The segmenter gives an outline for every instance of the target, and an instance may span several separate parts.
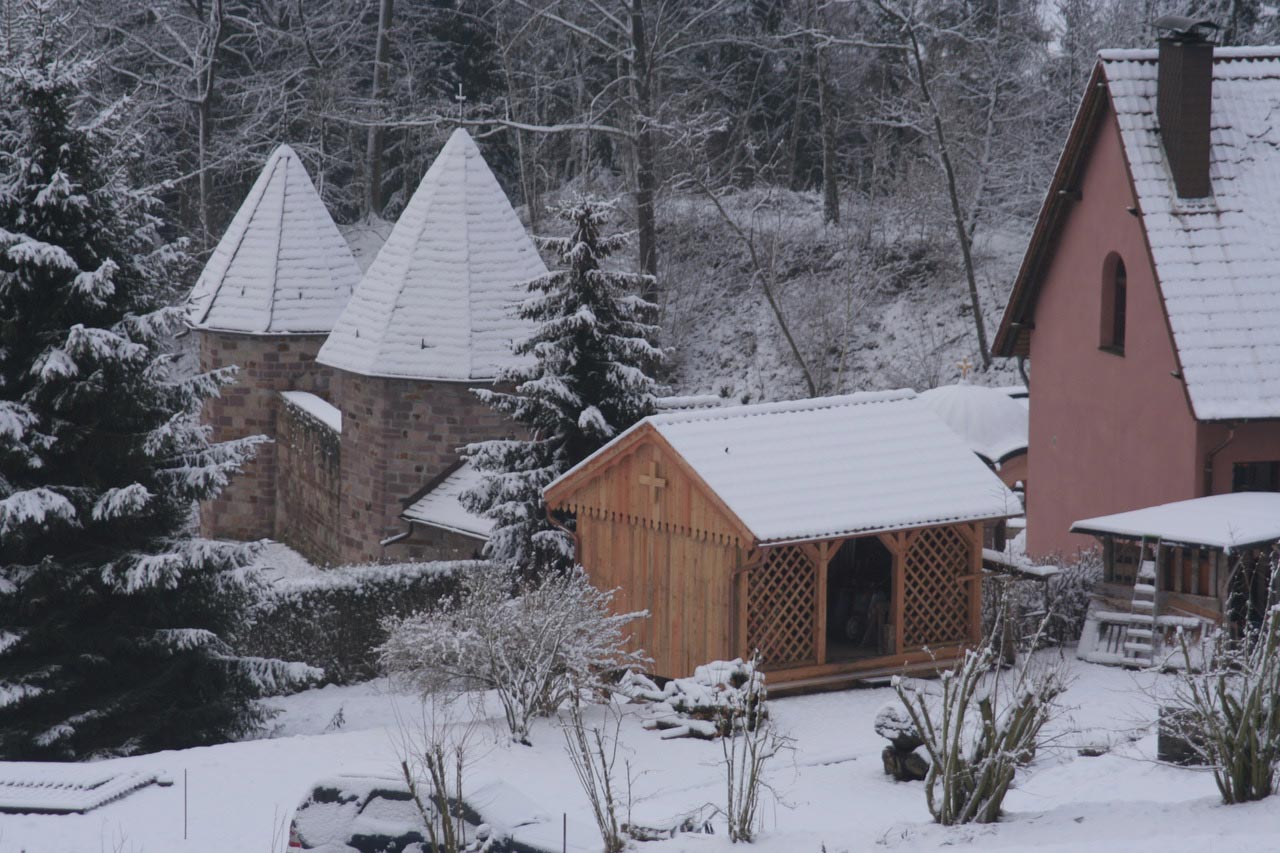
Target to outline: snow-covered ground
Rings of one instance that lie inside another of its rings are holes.
[[[888,687],[774,700],[774,719],[795,738],[795,752],[777,761],[771,778],[779,797],[764,804],[764,833],[751,849],[771,853],[835,853],[879,847],[911,851],[963,846],[986,850],[1105,851],[1280,850],[1280,800],[1230,807],[1219,805],[1210,773],[1156,764],[1153,692],[1163,677],[1071,661],[1073,683],[1064,698],[1070,710],[1056,725],[1056,744],[1023,773],[1006,801],[1007,819],[998,825],[947,829],[930,824],[921,783],[895,783],[882,774],[879,754],[885,742],[871,731],[875,712],[895,698]],[[281,852],[289,814],[317,779],[340,772],[396,772],[397,711],[415,713],[416,699],[392,692],[384,681],[348,687],[327,687],[283,699],[271,738],[118,760],[121,769],[162,770],[177,781],[171,788],[151,787],[91,813],[78,816],[0,815],[0,852],[238,853],[245,851]],[[634,817],[638,823],[656,824],[722,798],[718,744],[693,740],[662,741],[631,716],[623,722],[626,757],[636,771]],[[553,721],[539,721],[530,748],[508,744],[497,727],[482,732],[469,786],[500,778],[518,788],[551,815],[570,813],[570,849],[593,850],[599,848]],[[655,853],[730,850],[725,836],[684,835],[673,840],[638,845]],[[183,838],[183,772],[188,780],[188,838]],[[1080,746],[1109,747],[1101,757],[1080,757]]]

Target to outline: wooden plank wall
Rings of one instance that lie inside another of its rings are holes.
[[[587,514],[578,516],[579,561],[600,589],[617,589],[614,602],[617,612],[648,610],[651,616],[631,624],[632,648],[642,648],[653,660],[651,673],[677,678],[692,674],[693,668],[709,661],[733,657],[734,570],[740,559],[739,547],[706,537],[697,537],[617,518],[607,518]]]
[[[618,454],[572,494],[560,497],[556,505],[582,517],[588,514],[614,517],[645,524],[662,526],[697,537],[711,537],[742,546],[742,533],[700,483],[681,458],[654,440],[641,441],[628,452]],[[666,485],[656,488],[644,483],[655,477]]]

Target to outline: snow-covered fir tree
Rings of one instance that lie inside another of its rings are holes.
[[[650,279],[646,275],[604,269],[604,260],[628,244],[628,233],[601,234],[612,213],[612,204],[581,198],[561,207],[556,213],[572,225],[571,236],[540,241],[559,256],[565,268],[535,279],[528,284],[531,295],[519,308],[520,316],[536,324],[536,332],[514,346],[515,353],[533,357],[528,366],[509,369],[499,379],[514,391],[476,390],[480,398],[524,427],[530,438],[487,441],[468,446],[467,454],[484,476],[476,488],[463,496],[464,506],[496,521],[487,546],[488,557],[533,573],[569,566],[573,558],[571,535],[548,522],[542,491],[551,481],[653,410],[657,386],[651,372],[664,356],[656,343],[655,306],[639,296]]]
[[[180,376],[166,346],[184,315],[169,304],[189,262],[180,245],[164,241],[154,199],[128,184],[130,144],[112,113],[86,115],[81,85],[93,74],[93,63],[58,59],[58,32],[52,23],[19,62],[0,73],[0,78],[0,243],[0,758],[79,758],[216,742],[253,730],[266,716],[255,699],[271,689],[314,676],[309,667],[236,655],[223,638],[252,589],[244,567],[251,548],[191,538],[194,501],[214,496],[253,451],[256,439],[213,444],[198,420],[199,406],[231,378],[227,373]]]

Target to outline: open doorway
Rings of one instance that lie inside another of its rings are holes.
[[[887,625],[889,620],[892,590],[893,556],[877,536],[846,540],[829,561],[827,583],[827,661],[853,660],[890,653]]]

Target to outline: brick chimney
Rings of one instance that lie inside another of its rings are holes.
[[[1154,23],[1161,32],[1158,42],[1157,119],[1163,145],[1170,166],[1178,197],[1183,198],[1203,198],[1211,195],[1210,170],[1210,133],[1214,38],[1218,27],[1214,22],[1166,15]]]

